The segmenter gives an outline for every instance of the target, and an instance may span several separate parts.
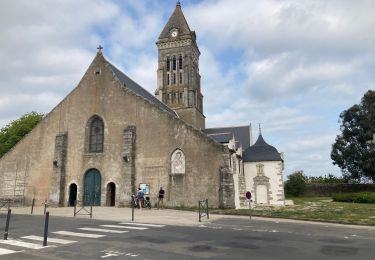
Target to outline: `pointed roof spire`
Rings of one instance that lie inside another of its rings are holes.
[[[261,130],[261,124],[259,122],[259,135],[262,135]]]
[[[159,37],[159,39],[165,38],[169,38],[170,37],[170,33],[172,29],[177,29],[178,31],[178,35],[190,35],[191,31],[183,13],[182,10],[181,6],[180,1],[177,1],[175,9],[169,19],[167,23],[161,33]]]
[[[266,143],[261,134],[260,132],[257,141],[253,145],[246,149],[244,153],[243,154],[243,158],[244,162],[251,162],[270,161],[283,161],[283,160],[280,155],[276,148]]]

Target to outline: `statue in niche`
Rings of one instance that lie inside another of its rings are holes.
[[[185,157],[182,151],[181,150],[177,150],[172,154],[171,161],[171,173],[174,174],[185,174]]]

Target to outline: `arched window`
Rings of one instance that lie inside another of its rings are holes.
[[[172,65],[172,69],[175,70],[176,70],[176,64],[177,60],[176,62],[176,56],[173,56]]]
[[[170,71],[170,59],[171,58],[167,57],[167,71]]]
[[[179,69],[182,70],[183,66],[182,55],[180,55],[179,58]]]
[[[180,72],[179,75],[179,83],[182,84],[182,72]]]
[[[90,126],[89,133],[89,152],[94,153],[99,153],[103,152],[104,134],[104,124],[102,120],[98,117],[96,115],[96,117],[92,119]]]
[[[176,84],[176,73],[173,73],[173,84]]]

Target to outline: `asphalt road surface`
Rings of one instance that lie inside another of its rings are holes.
[[[318,260],[329,259],[358,259],[371,260],[375,259],[375,228],[358,228],[320,224],[298,223],[288,223],[250,220],[234,218],[200,225],[195,227],[160,225],[149,225],[145,223],[134,223],[92,220],[84,217],[76,218],[50,217],[47,248],[42,246],[44,220],[44,216],[14,215],[11,219],[8,240],[4,240],[0,240],[0,259],[95,259],[175,259],[179,260],[188,259],[310,259]],[[2,212],[0,216],[0,238],[2,239],[6,220],[6,214]]]

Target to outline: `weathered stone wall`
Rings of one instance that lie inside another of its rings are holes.
[[[139,183],[146,183],[150,185],[150,198],[155,203],[160,185],[166,189],[166,204],[194,206],[201,199],[208,198],[211,206],[222,205],[226,207],[232,205],[234,201],[229,189],[231,171],[223,170],[228,166],[224,156],[228,153],[222,145],[217,144],[202,133],[166,112],[161,110],[122,86],[107,67],[103,57],[98,55],[76,88],[53,110],[31,132],[0,160],[0,168],[1,180],[14,179],[16,174],[22,173],[27,183],[24,194],[29,202],[34,196],[41,201],[54,198],[60,202],[60,198],[64,198],[66,204],[68,200],[69,184],[76,183],[78,191],[77,198],[82,200],[85,174],[91,168],[99,170],[102,176],[101,189],[101,204],[105,205],[107,184],[113,182],[116,186],[116,204],[129,202],[130,196]],[[104,153],[89,153],[87,149],[87,122],[94,115],[99,116],[104,122]],[[182,150],[186,158],[186,171],[184,175],[171,176],[171,155],[176,148]],[[59,161],[60,156],[55,144],[56,136],[64,132],[68,138],[67,147],[64,153],[64,165],[54,164],[55,160]],[[59,185],[53,184],[64,171],[64,194],[56,196],[60,189],[50,189]],[[2,181],[0,188],[3,193],[11,189],[11,182]],[[227,194],[220,200],[220,194]]]

